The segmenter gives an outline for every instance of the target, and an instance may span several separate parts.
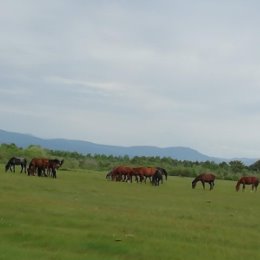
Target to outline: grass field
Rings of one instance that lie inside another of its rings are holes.
[[[260,259],[260,192],[250,192],[249,186],[245,192],[235,192],[235,182],[217,180],[214,191],[203,191],[199,182],[195,190],[191,190],[191,178],[169,177],[168,181],[159,187],[154,187],[149,184],[125,183],[105,181],[105,172],[81,171],[58,171],[58,179],[31,177],[18,173],[12,174],[0,170],[0,259],[39,260],[53,259],[72,260],[86,259],[97,260],[105,260],[129,259],[142,260],[175,259],[184,260],[188,259],[251,260]]]

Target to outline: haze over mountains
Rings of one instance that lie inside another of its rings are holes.
[[[129,157],[140,156],[149,156],[170,157],[179,160],[200,161],[214,161],[218,163],[224,161],[239,160],[248,165],[253,163],[258,159],[254,158],[219,158],[208,156],[188,147],[169,147],[163,148],[152,146],[133,146],[127,147],[98,144],[86,141],[77,140],[59,139],[60,138],[52,139],[43,139],[29,134],[25,134],[5,131],[0,129],[0,143],[8,144],[12,143],[16,144],[16,146],[25,148],[31,145],[38,145],[44,148],[63,151],[76,152],[83,154],[100,154],[117,156],[121,156],[128,155]]]

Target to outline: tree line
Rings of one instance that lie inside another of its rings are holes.
[[[218,179],[237,180],[242,176],[251,175],[258,175],[260,171],[260,160],[257,161],[249,166],[238,160],[233,160],[233,161],[217,163],[213,161],[204,161],[204,162],[184,160],[177,160],[170,157],[148,156],[140,156],[130,157],[126,155],[124,156],[119,156],[95,154],[81,154],[77,152],[60,151],[42,148],[41,146],[35,145],[31,145],[26,148],[17,147],[14,143],[10,144],[0,144],[0,163],[4,164],[13,156],[19,156],[27,158],[28,161],[35,157],[56,158],[64,159],[64,164],[61,170],[85,169],[101,171],[108,171],[119,165],[123,165],[133,167],[143,166],[158,167],[158,166],[166,169],[169,175],[175,176],[194,177],[203,172],[212,172],[216,175]]]

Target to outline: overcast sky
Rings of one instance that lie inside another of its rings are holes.
[[[177,146],[190,147],[208,155],[231,158],[236,156],[260,158],[260,18],[259,14],[260,2],[256,0],[178,0],[161,1],[149,0],[99,0],[43,0],[0,0],[0,129],[23,133],[29,133],[42,138],[62,138],[84,140],[102,144],[129,146],[136,145],[150,145],[162,147]]]

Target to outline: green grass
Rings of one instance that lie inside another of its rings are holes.
[[[215,191],[204,190],[199,183],[195,190],[191,190],[191,178],[169,177],[169,181],[158,187],[154,187],[148,184],[122,183],[106,181],[104,172],[84,171],[75,171],[71,172],[59,171],[57,179],[32,177],[17,173],[11,174],[0,170],[0,259],[8,260],[12,259],[27,260],[34,259],[43,260],[60,259],[64,260],[97,259],[115,260],[123,259],[148,260],[159,259],[169,260],[202,259],[241,260],[260,259],[259,241],[260,237],[260,192],[251,192],[248,186],[245,192],[235,192],[235,183],[231,181],[216,181]]]

